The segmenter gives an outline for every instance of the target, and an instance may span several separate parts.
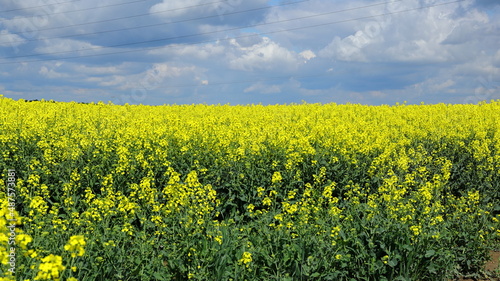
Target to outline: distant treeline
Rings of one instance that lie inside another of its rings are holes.
[[[29,100],[23,100],[26,102],[48,102],[55,103],[58,101],[50,100],[44,100],[33,99]],[[91,103],[83,102],[76,102],[79,104],[89,104]]]

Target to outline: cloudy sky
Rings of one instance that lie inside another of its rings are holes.
[[[482,100],[500,99],[500,0],[392,0],[388,1],[354,0],[128,0],[0,0],[0,94],[13,99],[41,99],[84,102],[110,101],[116,104],[229,104],[325,103],[393,104],[397,102],[420,103],[476,103]]]

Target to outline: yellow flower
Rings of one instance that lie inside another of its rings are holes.
[[[7,243],[9,240],[8,236],[4,233],[2,232],[0,232],[0,243]]]
[[[43,280],[48,279],[59,280],[60,272],[64,270],[65,268],[66,267],[62,265],[62,258],[63,257],[51,254],[50,255],[46,257],[41,260],[42,262],[39,266],[39,271],[34,279],[35,280]]]
[[[272,204],[272,200],[268,197],[267,196],[262,200],[262,204],[265,206],[270,206]]]
[[[410,230],[413,231],[414,236],[418,236],[421,232],[421,226],[415,225],[411,226],[410,225]]]
[[[116,245],[114,241],[112,240],[107,241],[109,242],[105,242],[102,244],[106,247],[116,247]]]
[[[0,264],[8,265],[9,261],[8,250],[5,248],[0,248]]]
[[[248,267],[250,262],[252,262],[252,254],[249,252],[245,252],[242,254],[242,258],[238,261],[240,265],[241,264],[247,265],[245,266]]]
[[[281,173],[278,171],[277,171],[273,173],[272,178],[272,183],[276,183],[281,181],[282,179]]]
[[[263,196],[265,189],[262,187],[258,187],[257,190],[258,193],[258,197],[263,197]]]
[[[283,214],[280,213],[280,214],[275,215],[274,218],[275,219],[281,221],[283,221]]]
[[[85,252],[84,248],[86,244],[85,239],[84,241],[84,236],[80,235],[75,235],[77,236],[71,236],[69,241],[68,242],[64,247],[65,250],[68,251],[72,252],[71,255],[73,257],[79,256],[83,256]]]
[[[253,211],[255,207],[253,204],[249,204],[247,207],[247,208],[250,213],[253,212]]]
[[[37,252],[35,250],[31,249],[32,250],[28,250],[26,253],[26,255],[32,258],[34,258],[38,256]]]
[[[222,243],[222,238],[224,237],[220,236],[215,236],[214,239],[217,243],[218,242],[219,245],[223,244]]]
[[[16,236],[16,241],[20,246],[22,249],[26,249],[27,244],[33,241],[32,237],[30,235],[24,234],[20,234]]]
[[[339,226],[335,226],[337,227],[332,228],[330,236],[333,238],[337,237],[339,235],[341,228]]]

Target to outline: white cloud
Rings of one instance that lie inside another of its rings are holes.
[[[229,64],[230,68],[238,70],[248,71],[281,69],[294,70],[298,67],[299,60],[297,55],[287,49],[280,46],[265,36],[260,43],[245,47],[240,45],[236,40],[232,40],[231,43],[235,51],[230,59]]]
[[[470,10],[465,16],[448,22],[449,23],[448,28],[449,31],[448,34],[444,40],[442,40],[444,44],[462,44],[468,42],[472,40],[480,40],[489,32],[491,32],[491,27],[489,24],[489,18],[487,14],[476,10]]]
[[[423,39],[416,39],[414,40],[401,42],[397,45],[393,46],[389,46],[385,51],[385,59],[390,59],[394,61],[403,62],[430,62],[434,63],[439,62],[444,62],[454,59],[450,55],[446,48],[444,48],[436,42],[430,42]]]
[[[46,66],[42,66],[40,70],[39,69],[39,74],[40,74],[45,77],[52,79],[57,78],[63,78],[68,77],[68,74],[60,73],[56,72],[54,69],[50,69]]]
[[[92,77],[90,81],[94,80],[96,82],[101,86],[106,87],[118,86],[121,85],[127,81],[127,79],[125,76],[115,75],[111,75],[113,76],[108,76],[103,78],[97,77]]]
[[[305,50],[298,54],[301,56],[305,59],[305,63],[310,60],[316,57],[316,55],[313,51],[309,50]]]
[[[161,17],[165,19],[178,17],[189,14],[192,16],[195,9],[198,14],[199,12],[210,10],[208,11],[213,10],[215,6],[213,5],[200,5],[205,1],[201,0],[184,0],[180,1],[174,0],[164,0],[163,2],[152,6],[150,9],[150,13],[155,13],[155,15]],[[168,13],[163,14],[162,11],[168,11]],[[186,7],[195,7],[198,6],[196,9]]]
[[[202,27],[207,23],[214,26],[225,25],[240,25],[260,19],[266,11],[260,8],[265,7],[268,1],[266,0],[258,0],[246,1],[240,0],[218,1],[188,0],[163,0],[162,3],[155,4],[148,10],[152,15],[166,22],[172,22],[180,20],[191,27],[197,26]],[[250,10],[254,9],[254,13],[240,13],[240,11]],[[196,19],[197,24],[193,25],[191,19]]]
[[[5,29],[0,31],[0,47],[16,47],[25,43],[26,43],[26,40],[18,35],[10,33],[9,31]]]
[[[80,65],[76,65],[74,69],[77,72],[82,74],[95,75],[109,75],[118,73],[123,71],[125,67],[124,67],[123,63],[121,66],[117,65],[111,66],[94,66]]]
[[[153,50],[147,52],[152,55],[157,55],[165,57],[181,57],[185,60],[191,60],[196,59],[201,60],[205,60],[219,56],[223,55],[225,50],[224,46],[216,43],[208,43],[210,44],[198,45],[190,45],[172,44],[165,48]]]
[[[449,79],[445,81],[436,85],[435,85],[434,89],[438,91],[440,90],[447,89],[455,85],[457,83],[451,79]]]
[[[500,77],[500,67],[494,65],[494,60],[488,55],[479,53],[474,60],[467,61],[450,68],[448,72],[455,76],[470,77],[489,77],[491,76],[496,77]]]
[[[331,58],[339,60],[348,61],[364,61],[365,57],[362,55],[360,47],[358,47],[356,43],[356,38],[354,34],[349,36],[342,39],[337,36],[333,39],[331,43],[329,44],[319,52],[320,56],[326,58]]]
[[[44,40],[43,44],[35,49],[36,53],[54,54],[69,53],[74,55],[73,51],[74,52],[78,52],[89,51],[96,53],[102,50],[100,46],[96,46],[88,42],[84,41],[75,40],[69,39],[48,39]]]
[[[172,86],[181,85],[184,83],[180,82],[179,83],[181,76],[185,82],[184,84],[195,83],[197,74],[201,71],[194,66],[177,66],[166,63],[154,63],[151,67],[144,71],[136,74],[125,76],[125,78],[120,85],[120,89],[144,89],[148,91],[155,90],[167,86]]]
[[[482,30],[488,23],[488,18],[486,14],[473,9],[461,14],[460,4],[453,4],[397,14],[362,22],[356,24],[357,28],[352,34],[344,37],[335,36],[330,43],[318,52],[322,57],[345,61],[358,61],[367,62],[386,61],[409,62],[448,62],[465,57],[469,57],[474,48],[470,48],[471,41],[483,39],[488,31]],[[403,10],[411,8],[415,5],[419,6],[417,1],[400,2],[397,7],[392,7],[393,10]],[[462,52],[458,58],[457,52]],[[451,44],[459,46],[447,46]]]
[[[191,73],[195,70],[194,66],[185,67],[181,67],[171,66],[169,64],[165,63],[155,63],[157,64],[153,64],[152,68],[146,71],[145,75],[149,77],[153,77],[153,79],[161,79],[177,77],[187,73]]]

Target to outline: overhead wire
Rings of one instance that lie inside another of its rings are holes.
[[[94,24],[103,23],[121,20],[147,16],[176,11],[197,8],[205,6],[223,3],[227,3],[227,0],[217,1],[204,3],[176,8],[169,9],[157,11],[153,11],[146,13],[135,15],[126,16],[113,18],[109,19],[94,21],[89,21],[81,23],[55,27],[43,28],[38,29],[38,31],[43,31],[61,29],[72,27],[82,26]],[[100,6],[89,9],[97,9],[104,8],[107,6]],[[81,10],[76,10],[71,12],[80,12],[88,9],[83,9]],[[3,19],[5,20],[0,20],[0,23],[4,21],[8,21],[8,19]],[[55,14],[46,14],[43,16],[49,16]],[[126,3],[116,4],[119,5],[128,4]],[[59,12],[58,14],[62,14],[65,12]],[[139,0],[138,2],[145,1],[143,0]],[[16,34],[22,34],[20,33],[13,33]],[[310,1],[306,0],[304,1]]]
[[[88,36],[93,35],[115,32],[123,31],[127,31],[137,29],[152,27],[168,25],[206,19],[214,18],[222,16],[226,16],[257,11],[270,9],[278,7],[301,3],[310,1],[308,0],[299,0],[301,1],[287,2],[277,5],[262,7],[244,10],[233,12],[226,13],[218,15],[213,15],[193,18],[174,21],[153,24],[131,27],[110,30],[100,31],[85,33],[65,35],[59,36],[47,37],[25,40],[12,41],[12,43],[23,43],[28,42],[41,41],[51,39],[67,38]],[[14,33],[10,33],[14,35],[19,35]],[[2,36],[0,33],[0,37]]]
[[[192,84],[180,85],[158,86],[154,89],[163,89],[178,88],[206,86],[229,85],[251,83],[264,82],[280,80],[289,79],[298,79],[307,78],[328,76],[329,74],[325,72],[321,73],[305,75],[291,75],[285,76],[267,77],[260,79],[255,79],[245,80],[226,82],[211,82],[207,84]],[[352,21],[353,20],[365,19],[382,16],[389,15],[416,10],[444,5],[466,1],[464,0],[458,0],[452,2],[442,3],[425,7],[422,7],[399,11],[397,12],[385,13],[380,15],[372,16],[368,16],[349,20],[334,22],[335,23],[320,24],[306,27],[304,28],[317,27],[330,24]],[[283,31],[277,31],[273,32],[269,32],[259,33],[259,35],[277,33]],[[285,31],[290,31],[302,29],[305,27],[295,28],[288,29]]]
[[[244,26],[235,27],[222,30],[192,34],[170,37],[163,38],[153,39],[142,41],[117,44],[106,46],[100,46],[80,49],[75,51],[65,51],[53,52],[41,54],[33,54],[14,56],[8,57],[4,57],[4,59],[8,59],[39,56],[57,54],[63,54],[68,53],[79,52],[89,50],[95,50],[109,48],[113,48],[129,46],[141,44],[175,40],[183,39],[191,37],[203,36],[218,33],[232,31],[249,28],[274,24],[317,17],[350,11],[362,9],[382,5],[389,3],[390,2],[383,2],[374,4],[351,8],[322,13],[288,19],[281,20],[272,22],[261,23]],[[403,1],[405,0],[392,0],[391,3],[394,2]]]
[[[228,29],[202,33],[179,36],[129,43],[118,44],[110,46],[102,46],[69,51],[54,52],[41,54],[24,55],[20,56],[4,57],[4,59],[12,59],[26,57],[40,56],[60,54],[65,54],[90,50],[95,50],[128,46],[141,44],[158,42],[172,40],[177,40],[191,37],[207,35],[215,33],[224,32],[260,26],[291,21],[301,19],[322,16],[329,14],[337,13],[349,10],[365,8],[368,6],[361,7],[348,9],[325,13],[278,21],[270,23],[263,23]],[[256,33],[249,35],[245,35],[233,37],[205,40],[193,43],[185,44],[186,45],[193,45],[221,41],[245,38],[256,36],[266,35],[278,33],[318,27],[335,24],[366,19],[412,11],[441,6],[466,1],[464,0],[457,0],[454,1],[436,4],[398,11],[356,18],[311,25],[266,32]],[[74,59],[110,55],[153,50],[171,47],[172,45],[164,46],[149,47],[130,50],[126,50],[96,54],[91,54],[75,56],[54,58],[48,58],[33,60],[2,62],[0,64],[5,64],[34,62],[59,60]],[[178,46],[183,44],[175,45],[173,46]]]
[[[451,4],[461,2],[466,0],[459,0],[457,1],[448,2],[425,6],[393,12],[350,19],[300,27],[264,32],[241,36],[200,41],[195,43],[154,47],[150,47],[139,49],[127,50],[116,52],[111,52],[100,54],[94,54],[60,58],[54,58],[26,61],[0,62],[0,64],[33,62],[38,61],[48,61],[83,58],[127,53],[142,51],[147,51],[179,46],[186,46],[226,40],[230,40],[278,33],[318,27],[346,22],[366,19],[396,14],[418,10]],[[297,79],[313,77],[318,77],[328,75],[327,73],[319,73],[321,74],[283,76],[260,78],[226,82],[211,82],[208,84],[189,84],[181,85],[159,86],[154,88],[156,89],[194,87],[205,86],[228,85],[248,83],[263,82],[273,81],[287,79]],[[314,15],[305,17],[289,19],[270,23],[240,27],[237,29],[241,29],[264,25],[279,23],[289,21],[301,19],[316,16]],[[223,32],[227,30],[217,31],[219,32]],[[183,39],[181,35],[178,39]],[[206,33],[205,35],[212,34],[210,33]],[[118,91],[112,89],[110,91]],[[190,36],[197,36],[195,35],[187,35]],[[391,3],[396,1],[390,1]]]
[[[140,2],[144,2],[146,0],[134,0],[134,1],[118,3],[92,7],[74,10],[72,11],[64,11],[52,13],[48,13],[43,15],[44,16],[48,16],[62,14],[74,13],[79,12],[92,10],[106,8],[118,6],[122,6],[124,5],[136,3]],[[75,1],[71,1],[67,2],[63,2],[66,3],[77,2]],[[7,20],[2,20],[1,22]],[[53,5],[55,4],[50,4]]]
[[[48,4],[36,6],[32,6],[28,7],[20,8],[13,9],[0,11],[0,13],[6,13],[16,11],[29,10],[34,9],[38,9],[44,7],[57,5],[71,3],[75,2],[79,2],[81,0],[71,0],[69,1],[61,2]]]

